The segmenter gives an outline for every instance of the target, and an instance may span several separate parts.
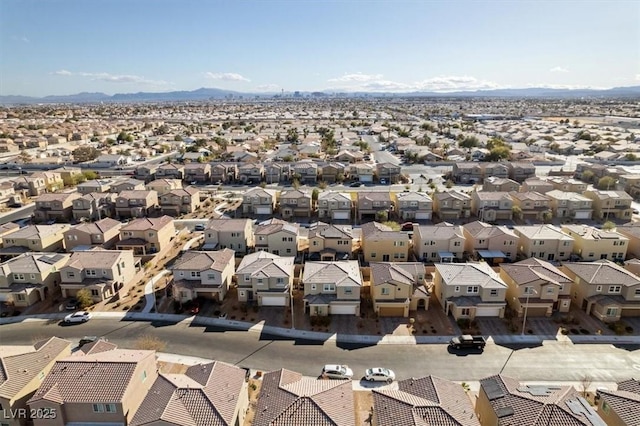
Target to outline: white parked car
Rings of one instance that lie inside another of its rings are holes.
[[[353,371],[346,365],[328,364],[323,367],[321,376],[324,378],[335,379],[344,379],[348,380],[352,379],[353,375]]]
[[[82,323],[86,322],[91,318],[91,314],[89,312],[83,311],[79,311],[72,314],[67,315],[64,320],[65,323]]]
[[[371,368],[366,370],[365,375],[365,379],[372,382],[375,381],[391,383],[395,380],[395,373],[390,369],[375,367],[377,368]]]

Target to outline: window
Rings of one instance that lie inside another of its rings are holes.
[[[498,296],[498,290],[496,289],[491,289],[490,292],[490,296],[494,297]]]
[[[460,315],[463,316],[469,316],[470,314],[470,308],[462,308],[460,311]]]
[[[90,270],[86,270],[85,273],[88,276],[95,276],[97,275],[95,270],[94,270],[88,269]]]
[[[18,301],[25,301],[26,299],[25,295],[23,294],[16,294],[16,297]]]
[[[263,280],[262,278],[258,278],[257,280],[257,284],[259,285],[263,284]]]
[[[621,287],[620,285],[617,285],[613,286],[609,286],[608,292],[613,294],[617,294],[621,293]]]
[[[479,287],[477,286],[468,286],[467,289],[467,293],[470,294],[475,294],[479,292]]]
[[[606,312],[606,316],[611,317],[613,317],[617,316],[618,308],[612,307],[611,308],[607,308]]]
[[[602,287],[603,286],[599,285],[597,286],[596,287],[596,292],[600,292],[602,291]]]
[[[351,295],[353,292],[351,287],[347,287],[345,288],[344,289],[344,294],[347,295]]]
[[[99,291],[96,289],[91,289],[91,295],[94,296],[99,296]]]
[[[104,405],[102,404],[93,404],[93,412],[96,413],[100,413],[104,412]]]
[[[249,275],[245,275],[244,277],[244,281],[247,282],[251,281],[250,280],[250,276]]]
[[[75,273],[70,271],[68,272],[67,273],[67,277],[70,278],[75,278]]]
[[[282,278],[277,278],[276,281],[278,284],[282,284],[284,283],[284,279]]]
[[[382,288],[381,289],[381,294],[384,295],[389,295],[390,293],[390,292],[389,288],[385,287],[384,287]]]
[[[479,241],[478,239],[478,244],[484,244],[485,242],[485,240],[484,239],[480,239]]]
[[[559,257],[564,257],[565,256],[565,252],[559,252]]]
[[[399,254],[398,253],[394,253],[394,259],[399,259]]]
[[[460,245],[460,241],[456,241],[455,243],[454,241],[454,246],[457,247],[461,246]]]
[[[317,288],[316,284],[312,284],[311,286],[311,290],[316,290]]]
[[[527,295],[531,295],[535,294],[534,291],[533,287],[527,286],[524,289],[524,294]]]
[[[207,279],[210,280],[215,280],[215,275],[216,274],[210,273],[208,274],[207,275]]]
[[[394,246],[404,246],[404,242],[402,241],[394,241]]]
[[[313,246],[317,246],[318,244],[318,242],[317,241],[313,241]]]
[[[331,292],[335,291],[335,287],[334,284],[324,284],[323,287],[323,291],[326,292]]]
[[[371,257],[374,258],[376,257],[376,253],[374,251],[372,254],[371,252]]]
[[[190,274],[191,278],[199,278],[200,276],[200,272],[198,271],[191,271]]]
[[[546,292],[548,294],[553,294],[554,292],[554,288],[552,287],[547,287]]]
[[[24,274],[13,273],[15,274],[13,274],[14,280],[24,280],[25,278]]]
[[[436,252],[432,252],[431,255],[432,258],[436,258],[437,257],[437,253]]]
[[[456,293],[460,291],[460,286],[455,286],[454,290]]]

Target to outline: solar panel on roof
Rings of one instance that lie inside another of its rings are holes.
[[[497,379],[486,379],[483,384],[483,388],[490,402],[496,399],[506,396],[501,387],[498,383]]]
[[[497,417],[499,418],[503,418],[509,416],[514,415],[514,411],[512,407],[508,406],[510,407],[504,407],[500,408],[495,411]]]

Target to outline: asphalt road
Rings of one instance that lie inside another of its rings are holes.
[[[503,373],[523,381],[578,381],[586,375],[591,376],[595,382],[614,382],[640,375],[640,348],[618,348],[608,344],[591,344],[577,345],[561,342],[546,342],[542,346],[514,349],[489,343],[483,353],[450,353],[445,345],[391,345],[361,346],[330,341],[322,342],[297,341],[270,337],[251,332],[227,331],[182,323],[176,324],[98,320],[94,319],[85,324],[61,326],[56,322],[32,321],[0,326],[0,344],[32,344],[34,340],[54,335],[76,341],[85,335],[103,336],[122,347],[133,348],[140,335],[151,334],[166,342],[165,352],[219,360],[242,366],[268,371],[283,367],[312,376],[317,375],[322,365],[329,363],[347,363],[359,377],[370,366],[392,367],[399,379],[432,374],[455,381],[474,381],[494,374]]]

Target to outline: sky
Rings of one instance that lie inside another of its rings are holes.
[[[412,91],[442,91],[537,87],[580,88],[605,88],[640,85],[640,1],[526,0],[495,1],[359,0],[229,0],[1,0],[0,5],[0,95],[46,96],[89,92],[120,93],[189,90],[205,87],[249,92],[336,91],[401,92]]]

